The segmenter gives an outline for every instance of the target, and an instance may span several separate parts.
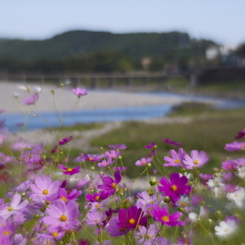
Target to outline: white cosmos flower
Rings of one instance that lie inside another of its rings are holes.
[[[209,179],[207,183],[208,186],[212,189],[215,196],[218,197],[222,194],[223,190],[222,188],[224,185],[223,181],[222,183],[222,178],[220,177],[214,177],[213,179]]]
[[[228,219],[227,221],[221,221],[219,224],[219,226],[215,226],[214,228],[215,230],[215,234],[218,236],[222,237],[226,237],[233,233],[237,228],[237,224],[236,224],[235,220]]]
[[[238,188],[235,192],[229,193],[227,193],[227,198],[230,200],[234,201],[236,205],[240,208],[242,208],[244,205],[245,193],[245,189],[240,187],[241,188]]]
[[[243,179],[245,179],[245,166],[243,166],[237,169],[238,170],[237,175],[238,176]]]
[[[193,222],[197,222],[198,220],[198,218],[204,217],[207,213],[207,211],[203,208],[205,207],[201,206],[200,207],[199,215],[193,212],[190,212],[188,216],[191,220]]]
[[[18,86],[18,89],[28,92],[32,91],[31,90],[30,87],[26,86],[21,84],[21,85]]]

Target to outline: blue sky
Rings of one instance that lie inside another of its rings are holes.
[[[1,11],[0,18],[0,37],[32,39],[45,39],[70,30],[81,30],[108,31],[116,33],[145,32],[158,32],[179,31],[189,33],[192,38],[200,38],[211,39],[221,44],[230,45],[237,45],[245,42],[245,0],[124,0],[120,1],[116,0],[0,0]]]

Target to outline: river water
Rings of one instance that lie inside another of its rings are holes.
[[[100,109],[77,111],[72,112],[63,112],[62,115],[57,115],[57,113],[44,113],[35,115],[31,115],[27,118],[22,114],[1,115],[1,119],[5,119],[5,123],[9,131],[13,132],[17,129],[19,124],[25,124],[28,130],[33,130],[60,126],[61,124],[64,126],[68,126],[80,123],[104,122],[121,121],[138,120],[142,120],[152,118],[163,117],[171,112],[172,106],[170,105],[157,105],[153,106],[130,107],[126,108]],[[245,107],[245,101],[233,100],[216,99],[202,96],[188,95],[182,95],[164,92],[150,92],[149,94],[157,96],[178,96],[181,98],[189,99],[193,101],[198,101],[203,102],[212,100],[213,101],[218,103],[215,103],[216,107],[223,108],[230,108]]]

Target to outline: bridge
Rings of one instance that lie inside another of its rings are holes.
[[[11,74],[0,74],[0,81],[8,81],[12,82],[27,83],[35,82],[40,84],[49,83],[60,85],[60,84],[69,85],[69,84],[74,87],[82,86],[86,86],[92,88],[101,88],[99,87],[108,88],[112,88],[118,86],[135,86],[139,85],[144,86],[155,84],[161,85],[169,79],[175,77],[180,77],[180,75],[167,75],[163,73],[128,73],[122,74],[118,73],[112,74],[77,74],[79,73],[73,74],[31,74],[25,73],[15,74]]]

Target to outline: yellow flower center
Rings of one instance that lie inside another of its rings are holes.
[[[62,215],[60,218],[61,221],[64,222],[68,219],[67,218],[65,215]]]
[[[94,159],[91,157],[88,159],[91,161]]]
[[[147,164],[146,163],[146,161],[142,162],[143,165]]]
[[[116,189],[117,186],[116,183],[112,183],[111,186],[112,188]]]
[[[167,216],[162,216],[162,218],[161,219],[165,222],[169,222],[169,217]]]
[[[100,207],[100,204],[96,204],[95,207],[98,208]]]
[[[53,232],[52,235],[54,237],[58,236],[58,232]]]
[[[67,198],[63,196],[60,198],[65,202],[67,202]]]
[[[2,234],[7,235],[11,234],[11,232],[10,231],[6,231]]]
[[[146,239],[150,239],[152,236],[150,234],[146,234],[145,237]]]
[[[181,206],[184,207],[188,206],[187,205],[186,202],[181,202]]]
[[[72,168],[68,168],[67,171],[70,172],[73,170]]]
[[[178,163],[181,161],[178,159],[177,159],[173,162]]]
[[[198,164],[199,163],[198,160],[194,160],[193,162],[194,164]]]
[[[177,186],[176,185],[172,185],[171,188],[172,191],[176,191],[177,190]]]
[[[97,196],[96,195],[95,200],[99,200],[99,198],[101,197]]]
[[[8,211],[13,211],[14,209],[14,208],[10,206],[8,209]]]
[[[46,195],[50,192],[46,189],[45,190],[44,189],[42,193],[45,195]]]
[[[132,224],[134,224],[136,222],[135,219],[131,218],[133,219],[129,219],[129,223]]]

